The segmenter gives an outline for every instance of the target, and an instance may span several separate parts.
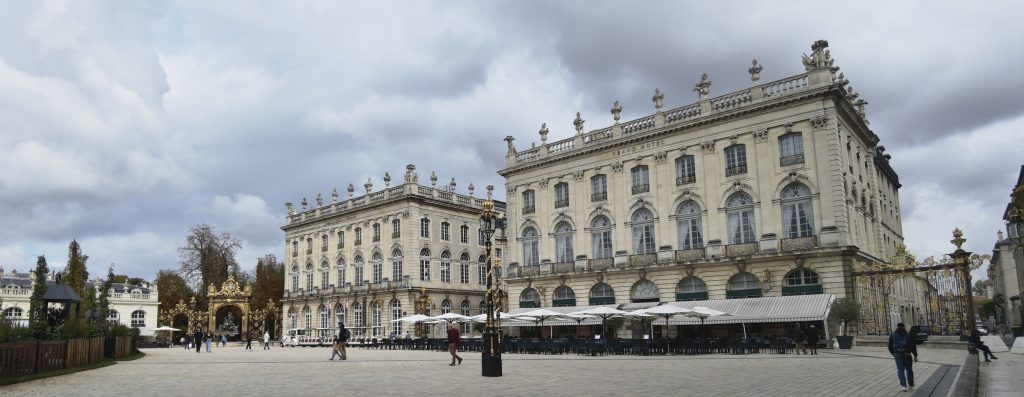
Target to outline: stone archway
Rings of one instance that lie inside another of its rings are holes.
[[[251,284],[241,288],[233,275],[229,275],[227,280],[222,284],[219,290],[213,285],[209,286],[207,296],[209,301],[208,318],[208,331],[215,334],[225,334],[232,333],[231,325],[226,324],[227,320],[234,322],[233,326],[237,328],[237,336],[242,339],[249,332],[250,310],[249,300],[252,294]],[[226,327],[220,330],[221,325]],[[231,312],[231,317],[227,316]],[[237,314],[238,318],[234,318]]]

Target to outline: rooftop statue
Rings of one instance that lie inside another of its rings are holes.
[[[504,138],[504,139],[507,143],[508,148],[507,155],[512,155],[517,153],[515,146],[513,142],[515,138],[513,136],[509,135]]]
[[[611,109],[611,113],[616,124],[618,124],[621,116],[622,108],[619,102],[620,101],[615,101]]]
[[[406,167],[405,179],[405,183],[418,183],[418,175],[415,171],[416,167],[414,164],[408,164]]]
[[[321,194],[319,193],[318,192],[316,199],[317,205],[318,207],[322,207],[323,205],[323,199]]]
[[[829,52],[825,49],[829,46],[827,40],[819,40],[814,42],[811,47],[812,51],[811,55],[802,54],[804,64],[806,71],[808,71],[831,68],[832,62]]]
[[[308,205],[307,201],[305,197],[303,197],[301,203],[302,209],[305,211],[307,209]]]
[[[332,202],[335,203],[338,201],[339,194],[336,188],[334,188],[331,195],[332,197]]]
[[[575,120],[574,119],[573,124],[577,133],[577,134],[581,134],[583,132],[585,119],[584,121],[581,117],[581,116],[580,112],[577,112]]]
[[[546,125],[546,123],[542,123],[541,129],[539,130],[539,134],[541,138],[542,144],[546,142],[547,136],[549,132],[549,130]]]
[[[751,82],[757,82],[760,78],[760,74],[763,70],[763,66],[758,64],[758,60],[754,59],[753,58],[752,65],[748,70],[748,72],[751,76]]]
[[[660,112],[663,106],[664,95],[660,90],[659,88],[656,88],[654,96],[652,98],[653,103],[654,101],[656,112]]]
[[[708,78],[709,77],[707,73],[703,73],[700,82],[696,84],[693,90],[699,93],[699,99],[705,99],[709,95],[710,87],[712,83]]]

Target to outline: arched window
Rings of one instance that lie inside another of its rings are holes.
[[[363,285],[366,280],[364,278],[364,264],[363,259],[360,255],[356,255],[354,259],[354,266],[355,274],[354,285]]]
[[[311,309],[307,306],[306,305],[303,309],[304,321],[305,328],[308,329],[312,328],[313,323]]]
[[[299,269],[297,265],[292,267],[291,271],[292,281],[292,291],[294,292],[299,290]]]
[[[539,256],[538,233],[535,227],[528,227],[522,233],[523,264],[527,266],[539,265]]]
[[[728,281],[727,299],[738,298],[758,297],[762,296],[759,279],[749,272],[743,272],[735,275]]]
[[[614,291],[610,285],[602,282],[594,285],[590,291],[589,305],[598,305],[615,304],[615,296]]]
[[[340,287],[345,285],[345,269],[346,265],[344,259],[338,259],[337,274],[338,272],[337,279],[337,285]]]
[[[637,303],[642,302],[659,302],[660,300],[659,292],[657,287],[651,280],[640,280],[635,283],[631,289],[630,298],[631,296],[631,302]]]
[[[541,307],[540,302],[540,297],[537,291],[533,288],[527,288],[522,291],[520,298],[520,308],[537,308]]]
[[[364,317],[365,313],[363,304],[361,302],[357,302],[353,305],[354,327],[354,334],[360,336],[365,335],[365,319]]]
[[[677,286],[676,297],[676,301],[707,300],[708,298],[707,288],[705,283],[701,278],[694,276],[690,276],[681,280]]]
[[[108,314],[108,322],[113,323],[118,323],[120,318],[119,314],[120,313],[116,310],[111,309]]]
[[[392,259],[391,257],[393,272],[392,280],[397,281],[402,280],[403,276],[403,270],[402,253],[400,249],[396,249],[392,251]]]
[[[635,254],[639,255],[646,254],[654,254],[656,251],[655,239],[654,218],[653,213],[649,210],[645,208],[641,208],[634,213],[632,217],[632,225],[633,243]]]
[[[397,299],[392,299],[390,304],[391,310],[391,320],[394,325],[393,327],[396,331],[401,332],[403,325],[401,321],[396,321],[403,317],[402,312],[401,302]]]
[[[479,313],[477,314],[483,314],[487,313],[487,305],[485,300],[482,300],[479,305]]]
[[[726,209],[728,236],[729,244],[742,244],[755,242],[755,230],[754,203],[750,196],[744,192],[738,192],[731,195],[726,202]]]
[[[383,260],[382,256],[380,252],[374,252],[372,258],[372,277],[373,283],[378,284],[382,282],[383,274]]]
[[[486,256],[481,254],[478,258],[478,283],[481,285],[486,285]]]
[[[782,289],[783,296],[793,295],[816,294],[821,294],[823,290],[817,273],[807,268],[797,268],[787,274],[785,278],[786,282]]]
[[[701,208],[694,200],[682,202],[677,209],[677,228],[679,239],[679,249],[683,250],[698,249],[703,247],[701,216]]]
[[[598,215],[592,220],[591,225],[592,253],[594,259],[613,258],[613,252],[612,225],[609,218],[603,215]]]
[[[346,321],[346,317],[345,307],[338,303],[335,307],[334,312],[337,324],[333,324],[338,327],[340,324],[344,324]]]
[[[307,291],[312,291],[314,284],[314,268],[312,263],[307,263],[305,271],[306,275],[306,285],[305,287]]]
[[[382,324],[382,309],[380,303],[374,303],[372,307],[371,315],[372,325],[372,336],[380,336],[384,335],[385,330]]]
[[[557,287],[554,291],[553,302],[553,306],[575,306],[576,304],[575,294],[572,288],[564,285]]]
[[[330,313],[328,307],[324,305],[320,305],[318,309],[319,314],[320,322],[319,328],[330,328],[329,320],[330,322]]]
[[[427,249],[422,249],[420,253],[420,281],[430,281],[430,251]]]
[[[321,284],[320,289],[327,289],[329,286],[329,280],[330,268],[328,262],[324,261],[321,265]]]
[[[782,203],[782,222],[784,234],[784,238],[790,238],[809,237],[814,235],[813,218],[813,210],[811,204],[811,193],[809,188],[805,185],[801,183],[792,183],[783,188],[780,199]]]
[[[556,257],[558,263],[571,263],[574,261],[573,246],[573,230],[571,224],[565,221],[561,221],[555,227],[555,231],[554,235],[555,239]]]
[[[452,311],[452,302],[448,299],[447,298],[442,301],[441,308],[441,314],[445,314],[453,312]]]
[[[440,273],[441,281],[445,283],[451,283],[451,254],[447,251],[442,251],[441,256]]]
[[[465,284],[469,284],[470,272],[470,263],[469,265],[470,258],[469,254],[464,252],[460,257],[460,283]]]
[[[4,310],[3,315],[4,319],[20,319],[23,312],[21,308],[17,307],[11,307]]]

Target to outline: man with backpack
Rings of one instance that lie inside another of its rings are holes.
[[[351,337],[350,331],[345,327],[344,323],[339,323],[339,333],[338,339],[339,343],[337,343],[338,347],[338,352],[341,356],[340,360],[347,360],[347,352],[346,347],[347,343]],[[331,358],[333,361],[333,354]]]
[[[894,357],[897,369],[898,377],[901,387],[901,391],[907,392],[908,388],[914,388],[913,362],[917,360],[917,351],[913,336],[908,333],[905,328],[905,324],[898,323],[895,331],[890,336],[888,340],[888,350]]]

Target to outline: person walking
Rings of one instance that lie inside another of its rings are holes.
[[[340,352],[341,360],[347,360],[347,343],[351,337],[351,332],[345,327],[344,323],[339,323],[340,327],[338,337],[339,338],[338,351]]]
[[[196,331],[193,336],[193,339],[197,353],[201,352],[201,348],[203,333],[199,331]]]
[[[186,342],[186,336],[182,336],[180,339],[180,343],[183,347],[184,345],[184,349],[187,350],[189,349],[189,345]]]
[[[906,391],[914,386],[913,361],[917,358],[911,358],[912,352],[916,352],[916,348],[912,336],[907,332],[903,323],[898,323],[895,331],[889,337],[887,346],[889,352],[893,355],[896,365],[898,378],[901,387],[901,391]]]
[[[333,344],[332,355],[329,361],[333,361],[335,356],[339,357],[339,361],[344,358],[342,357],[340,350],[341,340],[341,336],[336,336],[333,341]]]
[[[804,342],[805,338],[805,335],[799,323],[797,323],[793,329],[791,333],[791,337],[795,344],[795,350],[796,354],[801,354],[801,350],[805,355],[808,353]]]
[[[263,337],[263,350],[269,350],[270,348],[270,338],[269,331],[266,331]]]
[[[457,353],[460,344],[461,334],[456,323],[451,323],[448,328],[447,335],[449,351],[452,357],[452,360],[449,366],[455,366],[457,361],[460,366],[463,360]]]
[[[253,333],[249,332],[246,335],[246,345],[245,350],[250,351],[252,351],[252,345],[251,347],[252,341],[252,334]]]
[[[991,352],[990,348],[983,343],[980,339],[980,333],[977,331],[972,331],[971,335],[969,339],[969,343],[974,344],[977,349],[982,351],[985,362],[991,362],[990,358],[994,360],[999,358],[994,356]]]
[[[819,336],[818,331],[812,323],[808,329],[806,333],[806,339],[810,349],[812,355],[817,355],[817,345],[819,341]]]
[[[212,353],[211,346],[213,335],[207,334],[205,339],[206,349],[207,353]]]

